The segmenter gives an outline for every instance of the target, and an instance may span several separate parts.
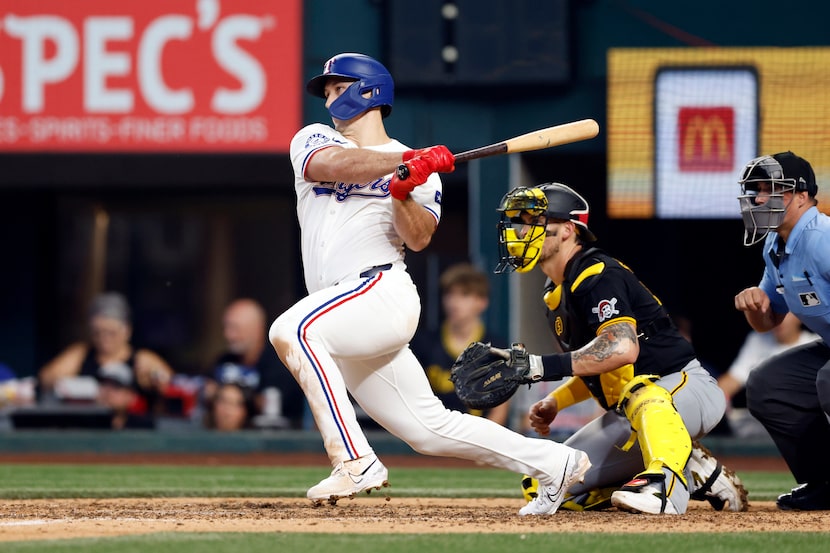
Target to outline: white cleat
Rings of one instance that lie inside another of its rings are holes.
[[[555,513],[562,503],[569,488],[578,482],[582,481],[584,475],[589,469],[591,465],[588,455],[581,451],[575,449],[569,456],[562,474],[561,482],[550,485],[545,485],[540,482],[538,488],[536,497],[518,511],[520,516],[536,515],[551,515]]]
[[[337,500],[344,498],[354,498],[355,495],[364,491],[370,493],[373,488],[378,490],[388,486],[388,471],[374,453],[360,458],[340,463],[335,467],[330,476],[308,490],[307,496],[315,506],[320,506],[325,501],[332,505],[336,504]]]
[[[720,511],[726,507],[729,511],[746,511],[748,507],[748,493],[738,476],[732,471],[721,465],[709,450],[698,442],[693,442],[693,449],[687,465],[691,478],[689,483],[692,499],[708,501],[714,509]]]
[[[611,498],[612,505],[622,510],[634,513],[661,514],[669,514],[678,515],[678,511],[670,499],[665,496],[665,486],[662,480],[656,481],[643,476],[638,476],[626,484],[619,490],[612,493]]]

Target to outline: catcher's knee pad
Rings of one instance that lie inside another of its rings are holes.
[[[633,378],[623,389],[617,409],[628,419],[640,445],[645,467],[645,473],[654,474],[661,473],[664,466],[677,475],[685,486],[684,468],[690,456],[692,449],[691,439],[681,417],[675,408],[670,393],[655,383],[659,377],[651,375],[640,375]]]

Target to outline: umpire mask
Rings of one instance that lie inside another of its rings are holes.
[[[497,210],[501,213],[498,230],[500,261],[494,273],[502,273],[515,271],[522,273],[530,271],[536,264],[540,256],[546,233],[548,201],[543,191],[538,188],[518,187],[507,193],[502,199]]]
[[[809,162],[790,152],[784,152],[778,154],[762,156],[754,159],[746,165],[738,182],[741,186],[741,194],[738,198],[745,229],[743,242],[745,246],[753,245],[764,239],[770,231],[775,231],[783,220],[789,203],[785,204],[784,193],[791,192],[806,191],[813,198],[817,191],[815,176]]]

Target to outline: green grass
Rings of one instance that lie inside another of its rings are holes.
[[[293,533],[277,534],[255,533],[168,533],[116,538],[2,543],[3,553],[134,553],[199,553],[208,551],[212,553],[268,553],[298,551],[305,553],[331,553],[336,550],[370,552],[420,553],[424,551],[464,553],[486,553],[490,552],[531,553],[550,551],[557,553],[581,553],[619,549],[627,551],[647,551],[656,549],[673,553],[687,553],[705,551],[709,553],[757,553],[761,551],[774,551],[778,553],[822,553],[827,551],[828,533],[753,533],[696,533],[691,540],[689,534],[661,534],[658,540],[650,534],[445,534],[382,534],[364,535],[352,534],[330,535]]]
[[[54,553],[73,552],[96,553],[168,553],[219,553],[301,551],[305,553],[330,552],[344,548],[365,552],[388,551],[412,553],[430,550],[484,553],[491,551],[518,553],[543,551],[568,552],[604,551],[616,544],[623,544],[626,550],[645,550],[656,547],[656,537],[648,533],[648,525],[644,523],[641,534],[614,535],[605,533],[507,534],[372,534],[236,533],[159,533],[137,536],[20,542],[0,542],[2,553]],[[127,465],[14,465],[0,465],[0,499],[54,498],[173,497],[303,497],[307,487],[326,475],[326,467],[255,467]],[[453,469],[391,467],[392,497],[519,497],[519,478],[513,473],[487,468]],[[659,534],[659,549],[676,553],[703,551],[708,553],[765,551],[810,553],[827,551],[830,533],[774,533],[735,532],[731,533]],[[750,492],[750,500],[771,500],[795,484],[789,473],[742,471],[740,475]]]
[[[0,498],[11,499],[53,498],[174,497],[304,497],[307,488],[327,475],[326,467],[248,467],[137,465],[14,465],[0,465]],[[392,496],[427,497],[516,497],[519,493],[519,478],[510,472],[486,468],[463,469],[391,468]],[[742,471],[740,475],[754,500],[771,500],[796,484],[789,473]]]

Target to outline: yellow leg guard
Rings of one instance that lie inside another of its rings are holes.
[[[617,409],[625,415],[637,436],[646,469],[644,474],[663,474],[663,466],[671,470],[687,486],[683,470],[691,454],[692,448],[691,439],[682,419],[673,404],[671,395],[668,391],[654,383],[659,377],[651,375],[640,375],[633,378],[623,389]]]

